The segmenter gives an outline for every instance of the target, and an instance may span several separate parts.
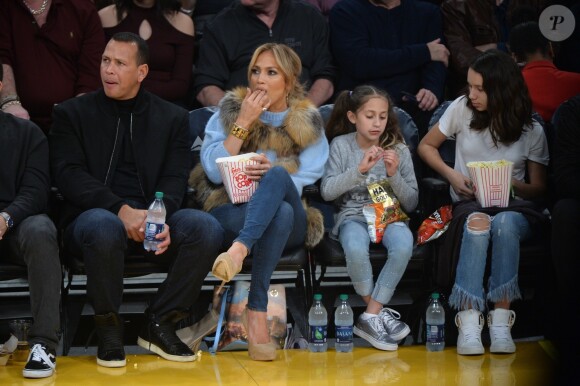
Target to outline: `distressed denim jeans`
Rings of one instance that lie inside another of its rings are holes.
[[[511,301],[521,298],[518,282],[518,272],[520,249],[520,242],[531,237],[531,227],[523,214],[517,212],[507,211],[493,216],[481,213],[473,213],[469,215],[465,223],[455,281],[449,301],[451,306],[459,310],[471,308],[481,311],[485,311],[486,301],[495,302],[506,300]],[[483,284],[488,250],[491,242],[491,272],[488,283],[488,291],[486,296]],[[477,230],[470,228],[470,221],[478,216],[489,219],[490,226]]]

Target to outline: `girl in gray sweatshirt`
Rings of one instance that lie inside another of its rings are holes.
[[[328,201],[334,200],[339,209],[331,236],[339,240],[345,253],[347,269],[355,290],[367,304],[367,309],[358,319],[353,330],[355,334],[365,339],[375,347],[382,350],[396,350],[399,342],[409,334],[410,327],[400,320],[400,313],[384,306],[390,301],[411,257],[413,246],[413,236],[404,217],[389,223],[386,227],[381,241],[388,252],[388,258],[375,284],[369,257],[370,236],[363,210],[365,206],[383,203],[386,195],[395,196],[404,212],[413,212],[418,202],[418,189],[411,156],[399,128],[391,99],[387,93],[372,86],[359,86],[352,91],[343,91],[338,97],[327,126],[327,138],[332,139],[329,156],[321,186],[322,197]]]

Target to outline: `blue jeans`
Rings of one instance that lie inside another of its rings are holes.
[[[389,303],[400,280],[403,275],[412,254],[413,246],[413,236],[407,225],[401,221],[389,224],[385,230],[382,241],[388,252],[388,258],[379,275],[375,286],[373,286],[373,274],[369,256],[370,237],[367,230],[367,224],[356,221],[345,221],[339,228],[339,240],[345,253],[347,269],[356,293],[362,296],[370,296],[374,300],[384,305]]]
[[[124,258],[127,252],[141,253],[147,258],[168,267],[167,277],[149,303],[148,313],[159,316],[174,310],[187,311],[197,299],[204,280],[210,270],[223,241],[223,230],[215,218],[204,212],[192,209],[180,209],[165,221],[170,227],[171,244],[166,252],[158,256],[144,250],[142,244],[128,239],[124,225],[118,216],[107,210],[95,208],[81,213],[65,230],[65,247],[68,252],[83,259],[87,276],[87,294],[92,304],[96,314],[118,313],[122,298],[123,286]]]
[[[7,247],[7,260],[15,264],[27,266],[31,309],[34,322],[29,333],[29,344],[41,343],[52,349],[56,349],[58,345],[58,332],[60,328],[60,317],[59,312],[62,275],[56,229],[53,223],[46,214],[29,216],[5,235],[4,239],[0,241],[0,247]]]
[[[304,244],[306,232],[306,213],[302,205],[301,199],[291,178],[287,171],[278,165],[268,171],[261,179],[258,187],[248,203],[240,204],[225,204],[213,209],[210,213],[218,219],[226,233],[226,243],[230,240],[239,242],[245,245],[252,254],[252,263],[251,282],[248,300],[248,308],[257,311],[267,311],[268,298],[267,293],[270,283],[270,279],[285,248],[295,248]]]
[[[520,242],[531,237],[531,227],[523,214],[517,212],[508,211],[492,216],[477,212],[469,215],[465,223],[455,281],[449,301],[451,306],[459,310],[470,308],[480,311],[484,311],[486,307],[486,299],[491,302],[512,301],[521,298],[518,282],[518,272],[520,249]],[[485,272],[488,248],[491,241],[492,250],[491,259],[491,272],[488,283],[488,292],[486,298],[483,286],[483,280]],[[468,227],[474,216],[482,216],[490,219],[490,226],[482,230],[475,230]]]

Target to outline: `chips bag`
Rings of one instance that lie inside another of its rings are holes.
[[[405,221],[409,219],[407,215],[402,210],[400,204],[387,180],[382,181],[368,185],[367,188],[374,203],[363,206],[363,214],[367,220],[368,232],[373,243],[380,243],[387,225],[393,222],[401,221]]]
[[[438,238],[446,231],[452,218],[452,205],[446,205],[433,212],[428,218],[423,221],[418,230],[417,245],[420,245]]]

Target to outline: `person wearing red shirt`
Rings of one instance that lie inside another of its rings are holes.
[[[515,26],[510,33],[510,48],[514,57],[518,63],[524,64],[522,71],[532,102],[534,110],[543,118],[545,122],[549,122],[557,107],[563,102],[580,92],[580,73],[561,71],[553,64],[552,57],[551,43],[542,34],[536,22],[527,22]]]

